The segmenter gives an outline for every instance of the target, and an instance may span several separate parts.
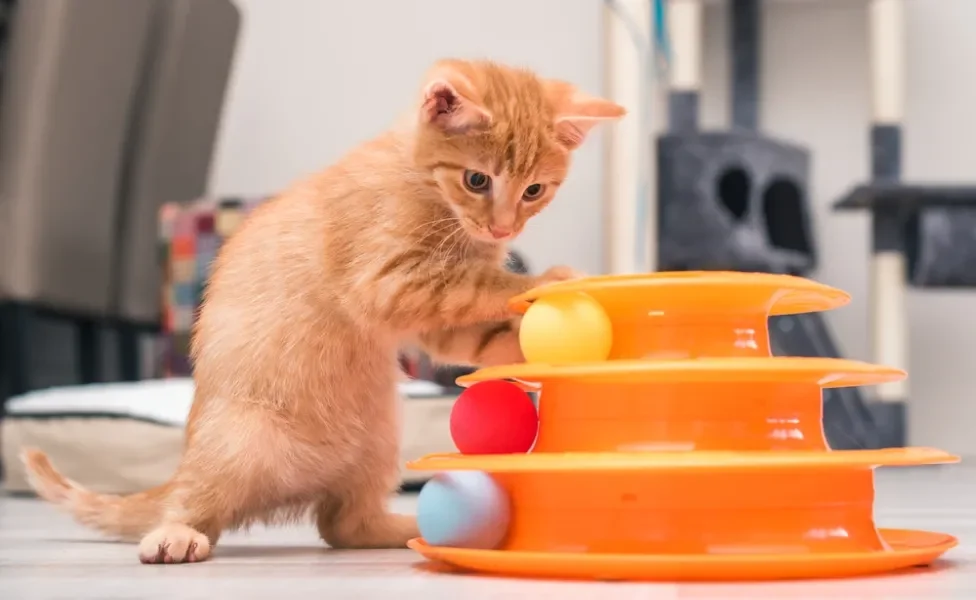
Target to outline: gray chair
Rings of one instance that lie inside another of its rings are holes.
[[[230,0],[156,0],[156,14],[151,35],[154,40],[148,59],[134,117],[120,203],[116,280],[110,301],[112,314],[118,325],[122,379],[133,380],[139,377],[139,339],[142,332],[156,330],[160,319],[162,268],[158,255],[158,213],[164,202],[188,202],[205,194],[214,146],[240,25],[240,15]]]
[[[100,379],[99,329],[107,323],[151,325],[154,302],[145,300],[160,293],[154,258],[155,213],[160,202],[198,197],[204,185],[239,23],[238,12],[228,0],[21,0],[10,13],[0,81],[0,399],[31,389],[28,364],[31,320],[38,315],[54,316],[76,325],[78,377],[82,383]]]
[[[110,315],[114,255],[122,165],[125,160],[134,95],[142,72],[142,55],[149,38],[153,0],[92,0],[80,3],[63,0],[32,0],[18,3],[10,13],[0,91],[0,325],[0,366],[6,394],[17,394],[29,388],[27,361],[30,321],[34,311],[74,318],[81,324],[80,345],[92,345],[94,324]],[[96,354],[85,352],[86,360],[93,360]]]

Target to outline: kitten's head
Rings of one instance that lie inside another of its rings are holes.
[[[531,72],[482,61],[445,60],[437,63],[428,75],[423,89],[416,143],[416,157],[418,164],[430,170],[444,198],[456,214],[470,236],[486,243],[502,243],[519,235],[528,220],[549,204],[568,172],[571,154],[584,140],[591,128],[600,122],[622,117],[625,111],[621,106],[606,100],[585,95],[568,83],[540,78]]]

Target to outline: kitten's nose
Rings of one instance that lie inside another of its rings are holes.
[[[496,226],[489,226],[489,230],[492,235],[495,239],[499,239],[507,237],[513,233],[511,229],[504,228]]]

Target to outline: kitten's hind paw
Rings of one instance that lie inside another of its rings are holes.
[[[333,549],[368,549],[405,548],[407,541],[420,536],[415,517],[411,516],[395,514],[385,514],[360,521],[348,521],[337,523],[328,531],[323,531],[323,538]]]

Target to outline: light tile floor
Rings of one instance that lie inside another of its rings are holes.
[[[336,600],[386,598],[435,600],[526,599],[694,599],[829,598],[834,600],[908,598],[930,600],[945,598],[976,599],[976,467],[957,466],[884,470],[878,473],[878,517],[881,526],[927,529],[951,533],[959,537],[962,544],[937,565],[899,575],[849,580],[792,582],[763,584],[657,584],[554,582],[481,577],[448,573],[425,567],[411,551],[329,551],[319,543],[312,528],[263,529],[222,539],[215,560],[196,565],[146,566],[137,562],[134,546],[103,541],[47,505],[31,499],[0,497],[0,600],[62,599],[66,600],[229,599]],[[413,510],[415,497],[406,496],[395,499],[398,510]]]

